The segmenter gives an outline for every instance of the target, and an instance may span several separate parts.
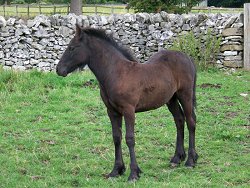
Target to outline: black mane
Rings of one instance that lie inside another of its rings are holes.
[[[87,34],[100,38],[108,42],[114,47],[120,51],[128,60],[133,61],[137,61],[135,57],[133,56],[129,50],[129,49],[126,48],[117,43],[114,38],[110,35],[107,35],[105,31],[106,30],[100,29],[90,28],[86,28],[81,30]]]

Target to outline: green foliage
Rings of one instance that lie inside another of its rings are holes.
[[[71,0],[41,0],[37,2],[37,3],[41,2],[39,3],[52,4],[69,4]]]
[[[127,1],[125,0],[83,0],[84,3],[89,4],[111,4],[124,3]]]
[[[4,71],[0,66],[0,161],[1,167],[0,186],[5,188],[24,187],[36,188],[45,187],[139,187],[219,187],[223,185],[231,187],[249,187],[250,168],[249,109],[249,95],[245,97],[240,96],[240,93],[249,93],[250,83],[250,73],[241,71],[234,74],[226,74],[220,71],[204,72],[198,72],[197,89],[197,114],[196,147],[199,157],[197,167],[193,169],[186,168],[183,163],[177,168],[169,167],[169,161],[175,150],[176,130],[173,119],[166,106],[156,110],[137,114],[135,127],[137,160],[140,167],[144,172],[138,182],[130,184],[126,181],[129,174],[129,152],[123,138],[122,147],[127,170],[124,175],[116,179],[105,179],[102,175],[108,173],[112,169],[114,160],[114,149],[110,124],[104,104],[101,100],[98,85],[93,75],[89,71],[73,74],[65,78],[59,77],[54,73],[43,73],[35,71],[27,72]],[[185,149],[188,150],[188,132],[185,126]],[[125,137],[125,129],[123,125],[123,137]]]
[[[129,5],[134,8],[136,12],[144,12],[153,13],[163,11],[165,11],[169,13],[188,13],[191,9],[194,6],[198,4],[201,0],[158,0],[129,0]]]
[[[1,4],[5,4],[9,5],[11,2],[11,0],[0,0],[0,4],[3,5]]]
[[[25,0],[15,0],[11,2],[14,4],[25,4],[26,3]]]
[[[84,3],[91,4],[103,4],[107,2],[106,0],[85,0]]]
[[[170,48],[174,50],[178,50],[183,52],[187,54],[194,59],[199,69],[203,70],[207,70],[209,66],[209,65],[213,64],[212,65],[216,62],[216,58],[219,52],[221,38],[217,38],[216,36],[213,36],[211,30],[208,30],[206,35],[195,36],[193,32],[189,32],[188,34],[181,36],[178,37]]]
[[[130,0],[129,2],[129,6],[130,6],[134,8],[136,12],[159,12],[162,8],[162,4],[161,0],[152,1],[148,0],[143,0],[139,1],[135,0]]]

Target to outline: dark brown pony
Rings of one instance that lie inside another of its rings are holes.
[[[141,171],[137,163],[134,147],[135,147],[134,127],[135,123],[135,113],[155,109],[166,104],[174,118],[177,129],[176,149],[175,153],[170,162],[175,166],[185,159],[186,156],[184,148],[184,123],[186,121],[189,132],[189,141],[188,158],[185,165],[189,167],[194,167],[197,160],[198,156],[195,150],[195,136],[196,118],[194,110],[196,98],[195,97],[196,72],[195,67],[191,59],[186,55],[180,52],[165,50],[156,53],[144,64],[138,63],[136,59],[124,48],[116,43],[112,37],[105,34],[105,31],[91,28],[81,29],[77,24],[75,37],[71,41],[57,66],[57,74],[65,77],[71,72],[80,67],[87,65],[95,75],[99,82],[101,97],[107,108],[108,115],[111,121],[112,127],[113,139],[115,147],[115,157],[114,168],[106,177],[115,177],[123,174],[125,170],[125,166],[123,161],[121,145],[122,135],[122,118],[124,117],[126,128],[126,143],[129,149],[130,157],[130,166],[131,172],[128,180],[135,180],[139,178]]]

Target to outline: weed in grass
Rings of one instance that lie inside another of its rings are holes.
[[[249,140],[250,134],[249,98],[250,94],[250,72],[239,71],[230,74],[210,69],[206,72],[198,72],[197,95],[197,150],[200,155],[197,167],[193,169],[186,169],[183,164],[176,168],[171,168],[168,163],[175,150],[176,129],[171,115],[165,106],[153,111],[136,114],[136,147],[139,164],[144,173],[139,181],[133,184],[127,184],[128,171],[122,176],[117,179],[108,180],[103,178],[103,174],[109,173],[113,165],[114,155],[114,149],[110,124],[106,113],[106,109],[100,99],[98,85],[93,75],[89,71],[73,74],[63,79],[52,73],[43,73],[34,71],[22,73],[0,69],[0,162],[1,168],[0,187],[222,187],[226,186],[249,187],[250,167],[250,144]],[[129,168],[129,155],[127,146],[123,140],[122,148],[127,169]],[[248,94],[241,97],[241,93]],[[187,141],[185,146],[187,150]]]
[[[221,38],[217,38],[216,36],[213,36],[211,30],[208,30],[205,36],[207,38],[203,38],[205,37],[201,35],[199,36],[195,36],[194,32],[189,32],[188,34],[181,36],[178,37],[174,42],[170,49],[177,50],[181,51],[187,54],[194,59],[195,62],[198,68],[199,69],[203,71],[205,70],[207,71],[209,67],[209,66],[214,65],[214,62],[216,62],[216,58],[219,52]]]

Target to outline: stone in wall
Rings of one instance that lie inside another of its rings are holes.
[[[226,28],[228,29],[224,29],[222,33],[222,36],[226,37],[227,36],[243,36],[243,28]]]
[[[243,51],[243,45],[229,44],[225,44],[221,46],[220,50],[221,52],[228,51]]]
[[[236,68],[241,68],[242,66],[242,61],[235,60],[229,61],[225,60],[223,63],[225,67]]]
[[[6,26],[6,21],[4,17],[2,16],[0,16],[0,28],[2,28]]]

